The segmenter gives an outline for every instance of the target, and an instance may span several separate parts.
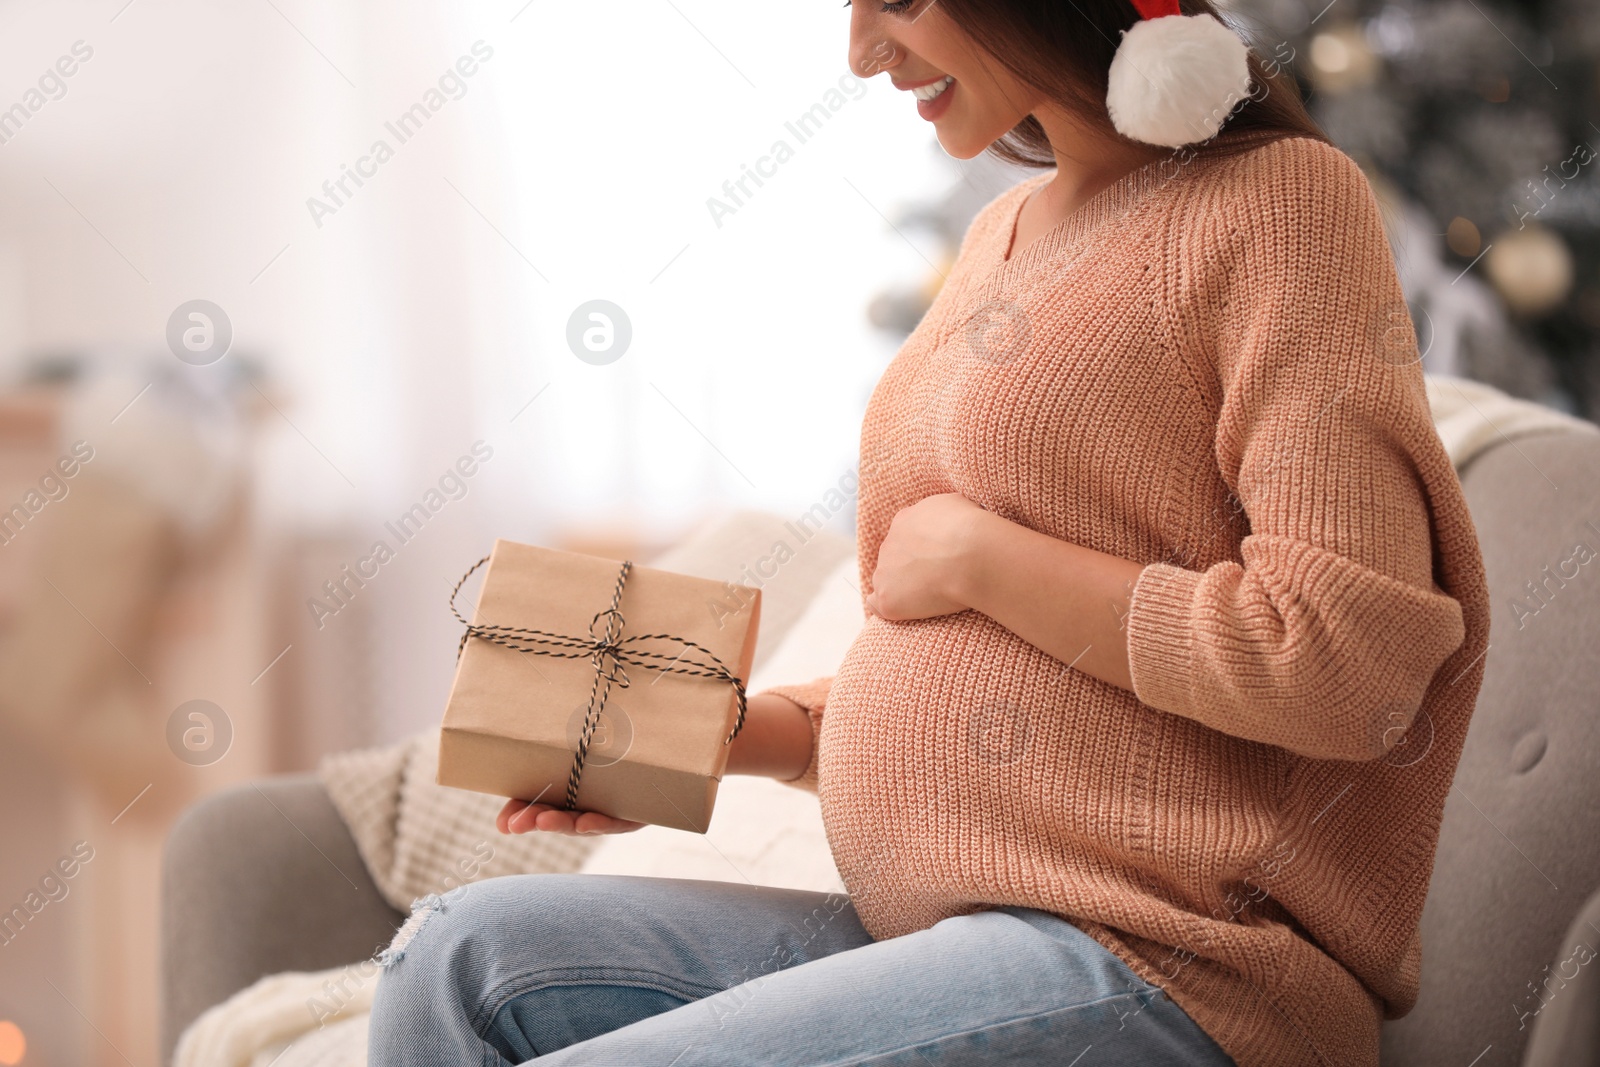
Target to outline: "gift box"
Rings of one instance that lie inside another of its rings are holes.
[[[487,564],[473,620],[465,628],[441,730],[438,784],[696,832],[706,833],[733,737],[744,724],[745,692],[758,635],[760,590],[579,553],[501,540],[468,574]]]

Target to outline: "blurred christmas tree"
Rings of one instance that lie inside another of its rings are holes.
[[[1600,79],[1600,3],[1594,0],[1513,3],[1508,0],[1311,0],[1233,0],[1227,15],[1264,56],[1289,57],[1284,66],[1295,77],[1314,115],[1333,140],[1364,167],[1384,202],[1390,234],[1428,370],[1477,378],[1511,392],[1594,418],[1600,410],[1600,150]]]
[[[1334,141],[1364,167],[1380,198],[1427,370],[1470,377],[1592,419],[1600,415],[1600,124],[1600,0],[1554,0],[1516,5],[1506,0],[1310,0],[1231,0],[1224,17],[1295,78],[1314,115]],[[972,215],[993,195],[1030,173],[983,156],[954,162],[961,177],[940,202],[907,208],[896,222],[931,229],[950,260]],[[879,295],[869,312],[873,323],[896,334],[910,332],[938,289],[936,271],[909,288]]]

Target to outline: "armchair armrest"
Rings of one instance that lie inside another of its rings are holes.
[[[1522,1067],[1600,1067],[1600,958],[1600,891],[1595,892],[1585,904],[1557,948],[1556,957],[1540,980],[1544,984],[1543,1005],[1536,1018]]]
[[[321,970],[366,959],[386,945],[404,917],[385,903],[367,872],[350,835],[315,773],[265,779],[214,794],[185,811],[168,836],[163,854],[160,945],[162,990],[161,1063],[168,1063],[183,1029],[205,1010],[266,975],[289,970]]]

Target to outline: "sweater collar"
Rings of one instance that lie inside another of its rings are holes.
[[[981,300],[995,299],[1018,277],[1025,276],[1039,266],[1075,249],[1108,221],[1121,217],[1175,176],[1172,160],[1161,158],[1141,166],[1099,191],[1025,248],[1012,249],[1022,207],[1030,195],[1054,177],[1055,171],[1051,170],[1018,183],[1011,191],[989,255],[989,272],[979,291]],[[1013,253],[1009,259],[1004,258],[1009,247]]]

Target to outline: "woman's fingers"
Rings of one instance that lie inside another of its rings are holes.
[[[618,819],[596,812],[581,812],[576,821],[577,833],[616,833],[629,832],[640,829],[645,823]]]
[[[572,835],[577,834],[629,832],[641,828],[645,823],[617,819],[599,812],[569,811],[544,803],[530,803],[519,800],[509,800],[497,818],[497,826],[502,833],[553,832]]]
[[[510,799],[504,805],[496,818],[496,826],[500,833],[504,834],[511,833],[508,824],[510,817],[520,811],[527,806],[525,801]]]

